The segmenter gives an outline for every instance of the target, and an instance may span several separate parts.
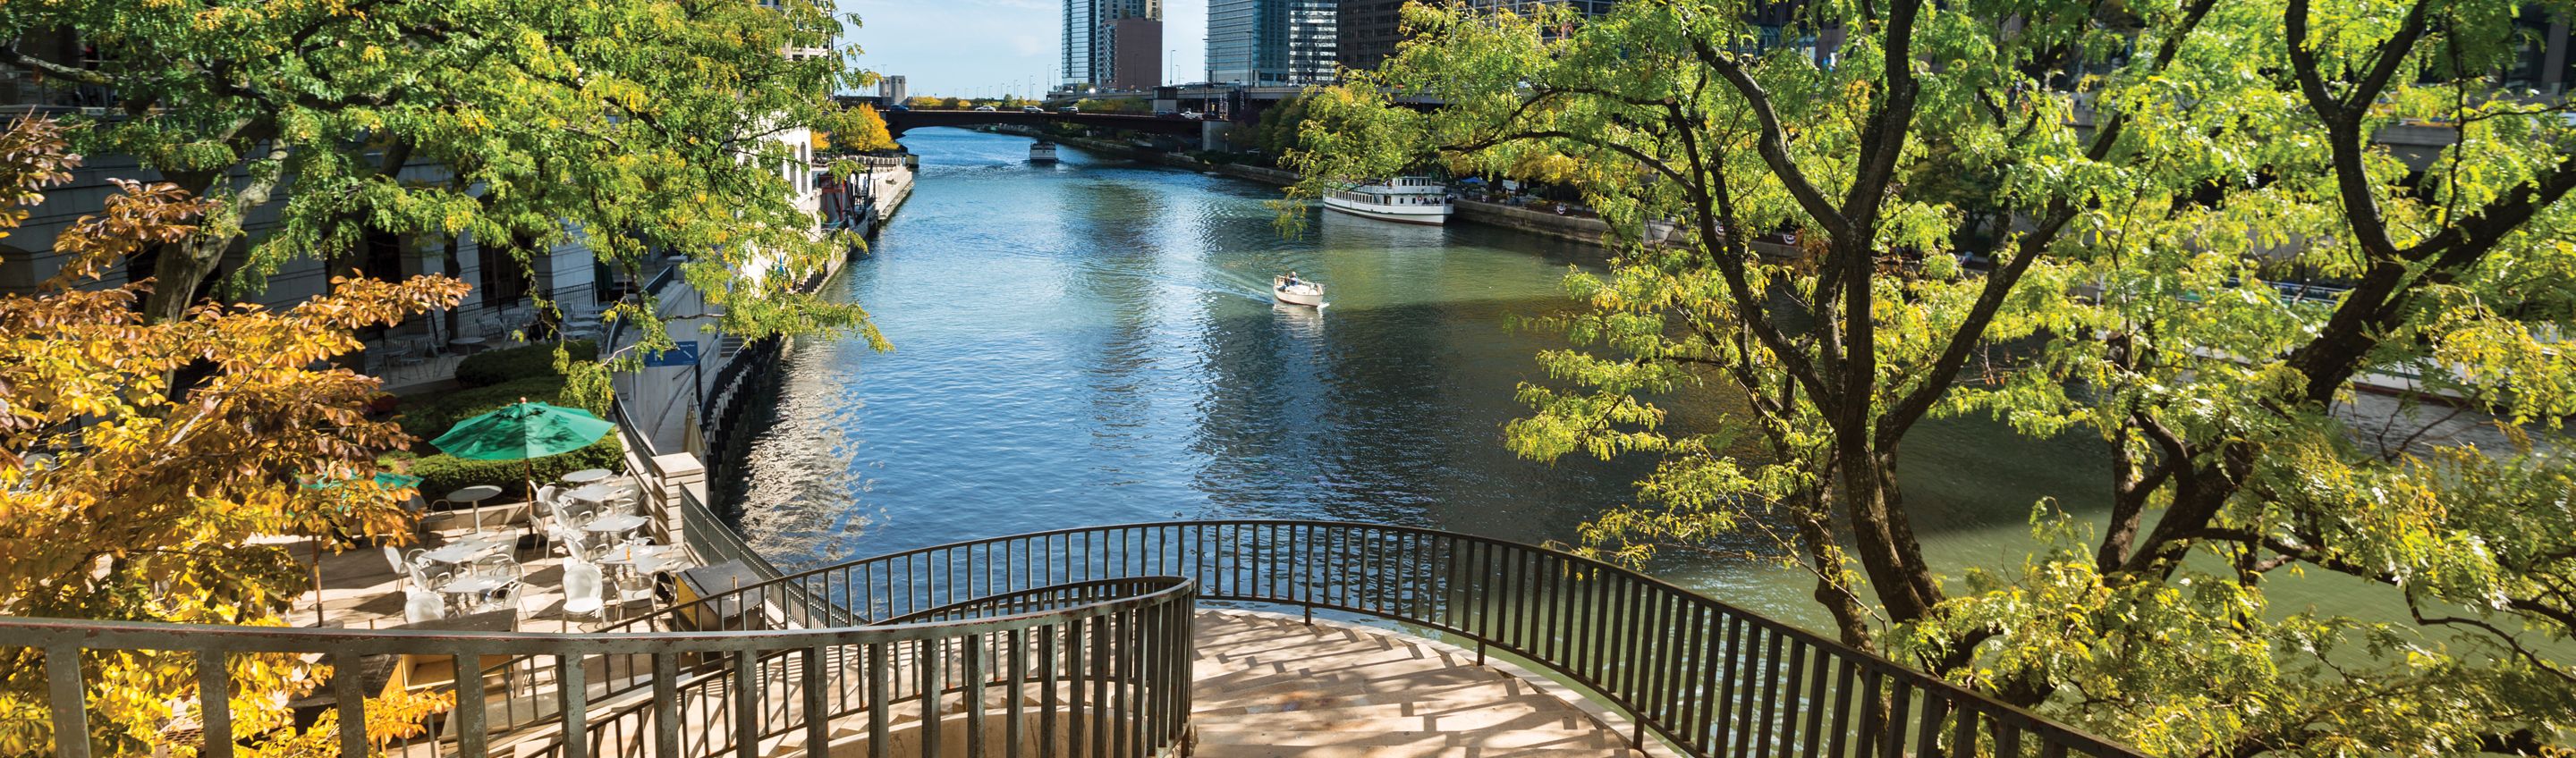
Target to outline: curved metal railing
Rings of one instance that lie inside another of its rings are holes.
[[[1142,758],[1174,752],[1187,736],[1194,585],[1177,577],[1145,577],[1045,587],[935,612],[905,623],[814,629],[779,628],[613,634],[483,633],[214,626],[0,617],[0,646],[41,650],[53,733],[57,756],[84,758],[93,754],[85,706],[101,660],[171,654],[196,663],[200,693],[230,693],[235,657],[265,654],[314,656],[334,670],[320,695],[337,712],[341,755],[680,756],[822,754],[941,757],[960,745],[969,754],[1049,755],[1070,758]],[[455,696],[455,707],[432,726],[446,738],[378,744],[367,736],[369,698],[405,685],[404,671],[423,663],[470,671],[501,657],[530,663],[432,687]],[[194,714],[204,735],[200,756],[233,755],[231,700],[179,692],[177,712]],[[497,697],[512,692],[547,692],[546,699]],[[507,711],[523,706],[541,711],[517,719]]]
[[[1193,591],[1186,579],[1145,576],[1048,586],[953,605],[867,628],[938,630],[935,636],[765,651],[748,661],[733,657],[680,669],[695,673],[667,686],[657,678],[582,725],[588,756],[723,755],[751,745],[761,754],[813,745],[817,736],[796,734],[831,722],[869,729],[869,754],[883,756],[903,741],[890,738],[897,728],[911,732],[922,756],[940,756],[944,728],[927,728],[921,714],[945,714],[954,705],[967,755],[985,755],[986,743],[1000,743],[1008,754],[1031,753],[1042,734],[1089,746],[1068,755],[1145,756],[1176,743],[1188,715],[1189,604],[1169,602]],[[733,727],[680,732],[673,754],[653,750],[647,741],[668,710],[681,722]],[[565,756],[559,728],[521,755]]]
[[[1456,533],[1400,526],[1318,521],[1235,520],[1157,523],[1067,529],[933,546],[789,574],[742,591],[812,599],[812,608],[781,607],[781,618],[895,619],[1036,587],[1124,577],[1179,576],[1195,582],[1205,600],[1290,606],[1353,613],[1420,626],[1471,643],[1479,656],[1498,650],[1555,672],[1630,715],[1634,723],[1687,755],[2138,755],[2134,751],[1838,642],[1622,567],[1547,548]],[[684,627],[718,596],[627,622],[632,631]]]
[[[438,635],[344,633],[321,653],[447,651],[465,661],[486,653],[553,656],[557,692],[606,692],[593,698],[559,695],[561,719],[591,736],[543,752],[579,758],[593,754],[680,755],[713,748],[760,756],[802,731],[809,746],[830,739],[826,721],[802,713],[863,714],[872,729],[894,728],[902,719],[882,709],[908,701],[921,713],[978,709],[1000,691],[1012,733],[992,738],[980,724],[963,727],[970,755],[992,744],[1024,745],[1026,713],[1034,709],[1055,756],[1138,755],[1172,743],[1187,725],[1188,641],[1185,597],[1344,612],[1403,622],[1471,643],[1479,656],[1504,652],[1551,671],[1633,717],[1641,745],[1649,732],[1691,756],[2134,755],[2138,753],[1837,642],[1614,565],[1531,545],[1411,527],[1312,521],[1201,521],[1068,529],[929,547],[790,574],[663,609],[592,636],[461,641]],[[0,636],[42,631],[34,645],[71,653],[96,645],[60,621],[42,629],[0,619]],[[733,736],[686,742],[677,734],[684,681],[706,705],[684,714],[710,730],[729,722]],[[479,714],[462,718],[463,752],[480,755],[484,728]],[[173,649],[172,638],[111,637],[107,646]],[[994,680],[1004,672],[1060,671],[1056,681]],[[809,621],[850,622],[862,627],[800,631]],[[185,650],[198,638],[232,634],[184,627]],[[1137,686],[1150,703],[1116,696],[1111,688]],[[594,702],[610,716],[596,729],[585,711]],[[923,728],[906,753],[942,732]],[[1106,602],[1091,599],[1111,591],[1142,593]],[[1070,611],[1029,611],[1068,602]]]

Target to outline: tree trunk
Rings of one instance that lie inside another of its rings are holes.
[[[217,270],[234,237],[209,235],[162,246],[152,271],[153,284],[144,301],[143,312],[148,324],[179,320],[196,301],[198,290]]]

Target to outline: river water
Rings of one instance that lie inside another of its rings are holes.
[[[1277,188],[1063,148],[1060,166],[1026,164],[1028,138],[931,128],[902,140],[923,159],[915,193],[865,259],[853,262],[835,287],[869,309],[896,351],[876,354],[856,340],[800,343],[786,364],[774,426],[753,442],[741,489],[744,534],[781,565],[802,566],[966,539],[1076,526],[1191,518],[1315,518],[1410,524],[1530,542],[1575,540],[1584,520],[1630,500],[1643,461],[1605,464],[1573,456],[1551,464],[1516,459],[1502,445],[1502,425],[1524,411],[1512,396],[1519,383],[1544,380],[1533,355],[1563,342],[1516,321],[1570,307],[1557,284],[1572,266],[1594,265],[1598,250],[1475,225],[1414,227],[1311,211],[1304,235],[1287,239],[1274,224]],[[2090,511],[2109,474],[2101,443],[2089,440],[2033,441],[1980,419],[1934,421],[1910,436],[1902,474],[1930,555],[1940,564],[2012,565],[2027,549],[2028,513],[2042,497]],[[1807,578],[1755,556],[1668,556],[1654,571],[1734,604],[1818,625]],[[1290,269],[1327,284],[1329,306],[1319,311],[1272,304],[1267,280]],[[1681,407],[1684,417],[1725,412],[1721,407]]]

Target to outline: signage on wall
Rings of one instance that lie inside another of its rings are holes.
[[[695,340],[678,342],[671,350],[655,353],[646,353],[644,357],[644,365],[651,367],[686,366],[698,363],[700,355],[700,342]]]

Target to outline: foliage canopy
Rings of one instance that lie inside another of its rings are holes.
[[[177,320],[220,275],[225,299],[245,299],[286,259],[314,256],[345,272],[367,234],[400,235],[426,248],[464,235],[519,257],[573,239],[629,275],[660,255],[687,255],[687,279],[715,300],[728,332],[755,339],[779,332],[866,328],[862,310],[794,293],[791,288],[843,250],[836,240],[813,236],[814,221],[791,200],[792,143],[774,138],[805,127],[843,132],[831,92],[869,79],[848,64],[856,49],[831,47],[840,26],[828,1],[766,4],[728,0],[624,0],[571,4],[530,0],[357,0],[353,2],[240,4],[199,0],[39,0],[0,4],[0,62],[115,95],[111,113],[70,122],[75,151],[129,156],[208,205],[196,234],[160,243],[144,308],[155,320]],[[21,50],[26,40],[69,37],[98,48],[94,67]],[[249,219],[268,204],[278,203],[276,229],[250,238]],[[219,272],[236,243],[248,244],[247,264]],[[619,317],[651,323],[650,307],[620,305]]]
[[[1521,388],[1532,413],[1507,431],[1525,457],[1654,455],[1635,505],[1605,513],[1586,529],[1593,548],[1633,560],[1664,548],[1759,554],[1805,573],[1841,637],[2163,755],[2529,753],[2567,741],[2576,721],[2576,470],[2555,430],[2576,407],[2576,364],[2566,354],[2576,280],[2576,133],[2561,108],[2497,91],[2520,50],[2518,14],[2568,18],[2576,6],[2475,0],[2176,0],[2136,3],[1874,1],[1787,5],[1661,0],[1582,20],[1555,9],[1527,16],[1411,6],[1405,20],[1418,35],[1380,70],[1310,96],[1294,162],[1308,176],[1297,196],[1433,165],[1487,176],[1547,162],[1578,165],[1586,199],[1633,238],[1606,273],[1568,276],[1577,311],[1556,320],[1576,345],[1539,357],[1553,380]],[[1924,418],[1984,413],[2040,438],[2099,437],[2111,452],[2088,504],[2033,503],[2030,551],[2013,565],[1940,565],[1925,557],[1896,463]],[[2493,418],[2503,445],[2452,436],[2413,402],[2435,392]],[[2351,382],[2366,375],[2411,375],[2423,394],[2365,423]],[[2268,591],[2293,580],[2357,587],[2358,608],[2277,607]],[[2294,270],[2350,285],[2328,303],[2286,298],[2266,280]],[[1679,424],[1672,402],[1719,399],[1734,411],[1717,426]],[[1759,256],[1750,240],[1779,232],[1797,241],[1791,257]],[[2411,156],[2373,137],[2400,133],[2441,145]],[[1412,94],[1444,105],[1428,113],[1395,102]]]
[[[337,548],[359,539],[409,539],[413,517],[398,506],[406,491],[379,488],[372,479],[377,455],[410,443],[392,422],[367,419],[362,410],[379,391],[378,380],[329,365],[330,359],[360,349],[354,330],[457,303],[466,287],[453,279],[423,276],[399,283],[340,278],[331,293],[284,310],[202,304],[173,320],[149,321],[134,307],[149,283],[89,290],[102,271],[142,248],[199,233],[214,206],[171,185],[122,182],[101,213],[80,219],[54,246],[70,263],[36,294],[0,296],[0,611],[8,615],[272,626],[308,587],[306,569],[268,536],[290,536]],[[173,716],[170,694],[195,687],[197,661],[190,653],[85,654],[93,743],[115,754],[147,754]],[[253,739],[262,755],[326,754],[332,732],[299,735],[284,702],[315,688],[329,672],[288,654],[229,655],[236,734]],[[0,186],[8,193],[0,233],[17,227],[48,185],[66,180],[77,159],[63,153],[64,134],[49,122],[20,120],[0,136]],[[43,651],[0,646],[0,754],[50,753]],[[444,696],[404,697],[383,705],[389,719],[368,726],[380,736],[405,730]],[[172,400],[171,376],[190,363],[215,366],[179,400]]]

